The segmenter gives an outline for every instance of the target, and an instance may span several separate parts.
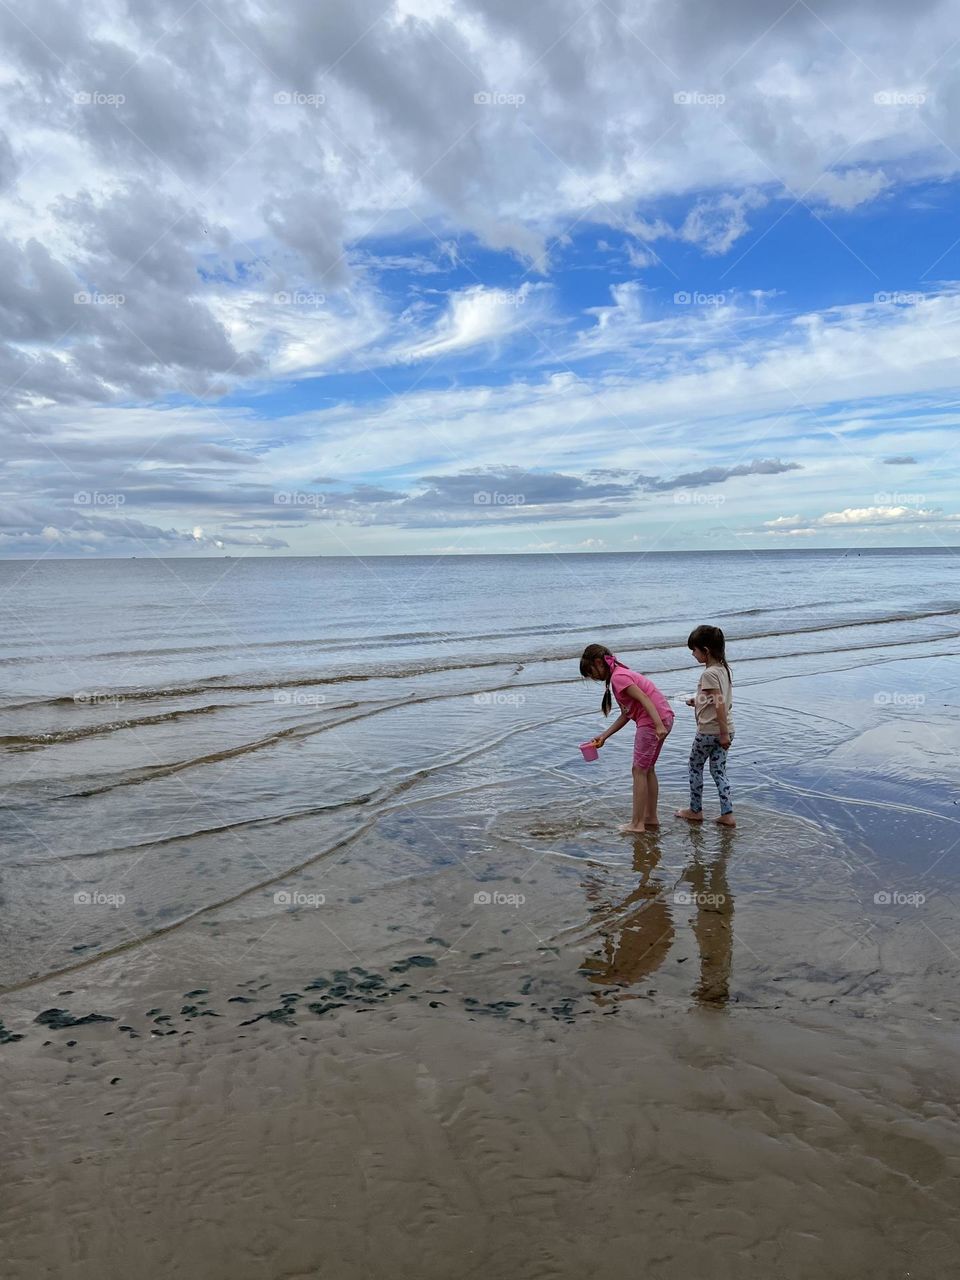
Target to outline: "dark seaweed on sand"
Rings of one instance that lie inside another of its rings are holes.
[[[77,1018],[73,1017],[67,1010],[52,1008],[41,1012],[34,1020],[37,1024],[48,1026],[54,1029],[61,1029],[96,1023],[104,1023],[115,1022],[116,1018],[112,1016],[93,1013]]]

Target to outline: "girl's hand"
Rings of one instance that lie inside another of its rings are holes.
[[[668,735],[669,731],[664,724],[661,722],[654,726],[655,735],[660,740],[664,739]]]
[[[691,707],[695,707],[695,698],[691,697],[685,700],[687,706]]]
[[[592,740],[592,744],[595,748],[599,749],[603,746],[605,742],[605,738],[601,736]]]
[[[728,749],[730,746],[732,741],[729,734],[721,734],[718,739],[719,741],[719,745],[724,749]]]

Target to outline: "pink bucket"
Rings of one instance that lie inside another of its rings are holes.
[[[579,748],[585,761],[591,762],[597,760],[599,755],[598,749],[594,746],[592,742],[586,742],[580,744]]]

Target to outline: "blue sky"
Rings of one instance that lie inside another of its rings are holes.
[[[3,12],[0,156],[0,379],[4,385],[1,556],[368,554],[960,544],[955,447],[960,370],[960,98],[950,5],[738,0],[721,9],[698,0],[557,0],[524,9],[495,0],[386,0],[212,4],[127,11],[95,0],[80,13],[60,0]]]

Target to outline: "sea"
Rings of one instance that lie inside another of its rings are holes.
[[[697,623],[719,624],[726,633],[737,729],[729,770],[740,830],[771,833],[761,853],[782,869],[797,857],[790,831],[823,832],[823,843],[803,844],[805,882],[842,873],[868,915],[874,898],[949,895],[957,884],[960,675],[960,548],[535,555],[67,560],[0,561],[0,883],[5,921],[0,942],[0,988],[17,989],[125,948],[148,948],[154,938],[228,904],[283,913],[276,887],[303,867],[324,865],[381,818],[407,822],[375,874],[428,882],[433,871],[466,854],[504,816],[540,855],[631,869],[614,821],[629,818],[630,748],[627,731],[610,741],[595,764],[584,763],[577,746],[601,729],[601,686],[580,679],[577,659],[586,644],[600,641],[676,699],[677,721],[659,762],[664,832],[684,802],[692,713],[684,705],[699,676],[685,641]],[[717,806],[707,778],[707,820]]]

